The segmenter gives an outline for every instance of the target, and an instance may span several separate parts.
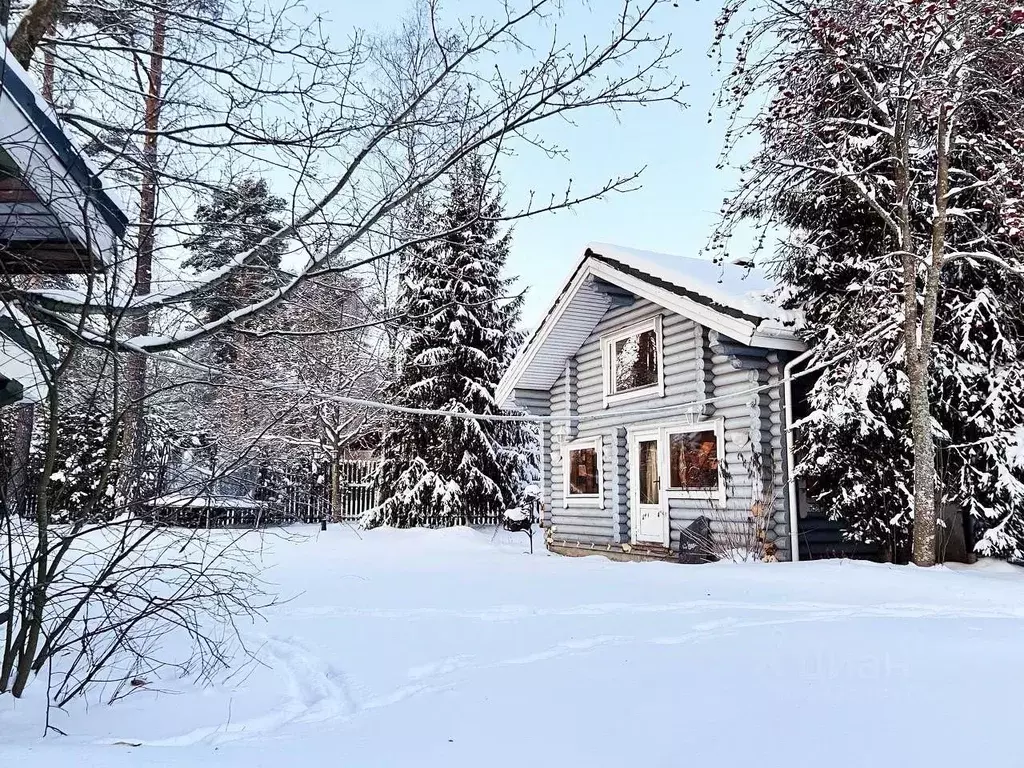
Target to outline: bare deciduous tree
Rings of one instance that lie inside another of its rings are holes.
[[[495,158],[522,141],[556,152],[560,150],[544,142],[544,122],[579,117],[585,110],[678,102],[681,86],[670,67],[675,53],[669,37],[652,31],[654,18],[665,0],[623,0],[606,36],[599,44],[587,39],[573,45],[545,31],[544,22],[562,10],[554,0],[535,0],[520,7],[507,3],[496,20],[476,19],[454,28],[444,27],[436,3],[430,2],[397,34],[378,37],[359,35],[344,56],[349,68],[316,101],[330,121],[331,130],[317,134],[317,142],[277,144],[275,158],[289,158],[299,177],[289,224],[224,267],[198,276],[192,284],[163,289],[122,302],[116,309],[135,315],[160,310],[176,313],[181,321],[171,333],[143,335],[115,334],[108,328],[90,327],[91,339],[126,351],[159,352],[179,348],[231,326],[287,297],[306,280],[371,264],[410,245],[402,242],[384,251],[371,250],[373,237],[408,200],[439,182],[463,157],[482,151]],[[188,320],[188,303],[214,289],[233,272],[251,266],[259,251],[288,238],[303,244],[313,241],[310,232],[330,230],[327,247],[313,248],[304,265],[282,274],[280,288],[260,301],[198,325]],[[628,172],[597,188],[576,193],[570,188],[541,202],[532,199],[503,219],[510,220],[566,208],[614,192],[631,189],[639,174]],[[67,327],[66,313],[109,313],[112,308],[39,291],[22,291],[17,299],[29,311],[58,327]],[[511,49],[519,51],[529,63],[513,76],[500,66],[500,57]],[[546,42],[525,50],[523,41],[547,34]],[[297,93],[296,108],[303,113],[303,94]]]
[[[537,0],[496,5],[498,18],[445,27],[435,2],[424,2],[417,15],[395,35],[358,35],[340,52],[319,40],[303,43],[255,34],[201,14],[193,3],[134,3],[144,19],[168,14],[163,53],[141,26],[101,29],[82,21],[53,41],[57,111],[98,149],[105,170],[136,191],[147,172],[158,198],[152,218],[138,196],[132,197],[137,226],[122,250],[108,253],[107,269],[70,278],[67,285],[26,286],[9,274],[0,277],[5,312],[39,342],[33,348],[45,403],[34,506],[28,518],[6,513],[2,572],[6,615],[0,689],[21,696],[34,672],[55,664],[58,704],[103,680],[124,683],[156,659],[152,645],[166,630],[183,630],[201,661],[222,662],[225,639],[209,635],[210,619],[227,621],[258,608],[262,599],[252,569],[235,568],[244,551],[194,532],[152,526],[114,481],[119,473],[140,473],[141,464],[125,460],[124,425],[143,405],[225,373],[198,359],[195,345],[227,330],[251,341],[268,377],[258,382],[249,370],[230,371],[217,383],[274,406],[238,442],[234,461],[242,462],[271,436],[289,433],[286,418],[308,405],[317,413],[327,442],[337,447],[359,410],[333,411],[330,404],[347,401],[336,393],[362,386],[373,356],[325,384],[307,368],[291,382],[281,369],[282,357],[337,355],[360,331],[394,319],[374,316],[347,322],[322,337],[333,350],[317,350],[319,331],[276,326],[275,319],[300,310],[318,285],[348,291],[409,243],[388,240],[390,221],[411,198],[436,184],[469,154],[483,153],[492,164],[521,141],[559,153],[542,138],[545,122],[574,119],[586,110],[678,102],[681,84],[670,70],[674,53],[669,38],[652,31],[655,15],[668,0],[622,0],[602,42],[556,38],[550,16],[564,12],[556,0]],[[290,208],[287,225],[217,269],[145,292],[136,290],[139,243],[157,220],[154,249],[162,247],[171,263],[201,223],[194,220],[197,193],[226,188],[236,175],[250,171],[274,178]],[[96,477],[69,514],[54,514],[62,480],[60,425],[70,411],[92,403],[106,418]],[[197,322],[195,306],[242,272],[267,277],[258,255],[284,242],[305,262],[270,272],[276,287],[240,308]],[[35,0],[12,44],[26,63],[69,7],[65,3]],[[503,221],[537,215],[631,188],[638,174],[629,171],[594,189],[529,200]],[[223,64],[174,53],[189,25],[208,34],[196,46],[232,39],[241,47],[225,47]],[[125,356],[140,355],[178,369],[178,375],[135,389]],[[88,99],[61,106],[61,86],[74,79],[111,98],[103,113]],[[175,66],[203,77],[205,90],[173,99],[169,72]],[[156,60],[164,74],[159,119],[146,118],[144,94]],[[283,79],[270,84],[257,76],[269,58],[295,64]],[[512,74],[501,62],[511,50],[526,64]],[[85,223],[95,216],[92,200],[76,200]],[[180,164],[169,149],[192,146],[197,152]],[[245,42],[261,53],[250,59],[239,58]],[[141,149],[160,146],[155,166]],[[66,201],[40,200],[45,206],[67,210]],[[206,104],[216,118],[205,124],[200,107]],[[416,239],[444,238],[445,232],[423,232]]]

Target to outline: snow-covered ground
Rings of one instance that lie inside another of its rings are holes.
[[[300,528],[301,537],[251,539],[264,550],[265,577],[284,600],[260,624],[244,627],[245,638],[262,663],[239,664],[215,684],[203,688],[186,680],[154,680],[112,705],[95,701],[50,716],[68,736],[42,739],[39,701],[0,699],[0,765],[34,766],[447,766],[817,766],[1017,764],[1020,758],[1017,693],[1024,689],[1024,575],[1012,566],[922,570],[839,561],[797,564],[685,566],[525,554],[525,537],[468,530],[354,532],[337,526],[326,533]]]

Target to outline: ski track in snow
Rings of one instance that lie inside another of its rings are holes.
[[[323,722],[343,718],[357,709],[344,674],[304,646],[296,637],[266,637],[264,644],[258,653],[273,671],[283,675],[288,700],[281,707],[260,716],[236,722],[228,721],[221,725],[198,728],[182,735],[166,739],[145,741],[133,739],[118,739],[113,742],[135,743],[144,746],[186,746],[202,743],[217,744],[257,735],[273,733],[290,724]]]
[[[772,604],[719,601],[696,601],[667,604],[602,603],[563,608],[532,608],[520,605],[497,606],[475,611],[451,611],[431,608],[371,609],[322,607],[293,611],[292,616],[355,616],[394,619],[441,616],[481,621],[505,621],[562,616],[632,614],[706,614],[710,611],[777,614],[762,620],[741,620],[729,615],[696,623],[680,634],[643,636],[602,634],[591,637],[572,637],[532,653],[488,661],[461,654],[408,668],[409,685],[358,702],[344,673],[293,637],[267,636],[259,654],[275,674],[282,676],[287,702],[270,712],[241,721],[200,728],[172,738],[146,741],[128,738],[106,741],[153,746],[186,746],[202,743],[217,744],[256,737],[272,737],[292,725],[349,721],[363,713],[389,707],[416,696],[449,690],[468,676],[505,667],[527,665],[591,652],[597,649],[635,645],[668,646],[704,642],[750,629],[809,623],[878,618],[957,619],[1024,619],[1024,609],[999,611],[952,609],[944,606],[891,603],[874,606],[792,602]]]

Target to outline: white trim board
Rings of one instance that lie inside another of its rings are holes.
[[[722,416],[710,420],[687,422],[673,422],[659,426],[660,439],[664,447],[663,456],[664,482],[663,486],[668,497],[678,499],[697,499],[717,501],[723,504],[727,501],[727,490],[725,484],[724,469],[726,465],[725,432],[725,421]],[[682,434],[702,432],[703,431],[714,431],[716,438],[716,450],[718,466],[718,487],[714,489],[697,489],[675,488],[670,486],[671,470],[670,462],[671,450],[669,438],[670,434]]]

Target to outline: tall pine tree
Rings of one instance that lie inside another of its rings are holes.
[[[210,200],[197,208],[196,216],[201,225],[200,233],[186,245],[192,254],[182,263],[186,267],[201,272],[224,266],[234,257],[257,246],[261,241],[283,227],[282,217],[287,201],[270,193],[266,180],[255,177],[244,177],[224,189],[214,190]],[[196,309],[207,319],[216,319],[249,304],[277,284],[276,274],[286,247],[283,241],[261,250],[248,268],[236,271],[207,296],[196,302]],[[221,365],[235,360],[237,340],[223,334],[213,343],[215,361]]]
[[[457,413],[498,414],[503,412],[495,398],[495,387],[523,338],[517,329],[523,298],[507,298],[512,280],[502,277],[510,242],[510,233],[501,234],[494,219],[501,216],[500,191],[478,156],[457,167],[448,182],[446,198],[437,210],[420,204],[411,216],[411,229],[446,233],[443,237],[410,247],[404,257],[401,301],[405,314],[404,341],[398,353],[396,376],[390,388],[390,401],[403,406]],[[365,516],[363,525],[422,526],[462,525],[479,516],[496,516],[519,501],[521,484],[527,474],[533,436],[524,424],[449,417],[400,414],[391,418],[382,438],[382,463],[376,478],[379,505]]]

